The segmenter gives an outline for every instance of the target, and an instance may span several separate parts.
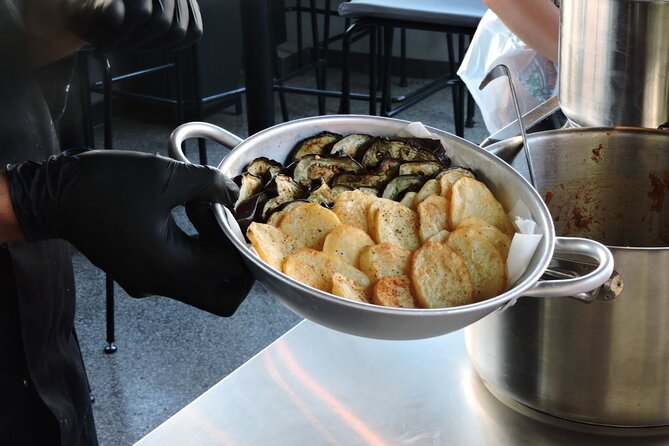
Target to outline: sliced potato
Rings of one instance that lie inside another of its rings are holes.
[[[408,274],[409,268],[409,261],[412,253],[408,250],[389,243],[382,243],[380,244],[366,247],[362,249],[360,257],[360,269],[369,277],[372,282],[375,282],[386,276],[399,276]]]
[[[448,214],[450,206],[448,199],[436,194],[428,197],[418,204],[417,211],[419,218],[419,235],[422,242],[426,241],[436,234],[443,230],[448,230],[449,219]]]
[[[287,275],[305,284],[326,292],[331,292],[332,288],[332,276],[335,271],[332,256],[310,248],[305,248],[287,256],[283,264],[282,271]]]
[[[456,181],[452,186],[451,194],[450,211],[451,227],[456,228],[462,220],[472,215],[478,217],[501,230],[502,232],[511,237],[515,231],[515,227],[502,206],[496,199],[484,183],[469,177],[463,177]]]
[[[378,243],[390,243],[412,251],[416,249],[420,246],[418,214],[400,203],[391,200],[383,199],[378,199],[368,208],[368,214],[369,218],[368,222],[369,232],[373,239]]]
[[[414,300],[411,288],[411,282],[408,276],[388,276],[381,279],[373,286],[373,290],[371,294],[371,302],[377,305],[406,308],[415,308]]]
[[[450,231],[446,230],[442,230],[440,231],[429,238],[429,241],[444,243],[446,242],[450,234]]]
[[[355,301],[368,303],[369,301],[367,295],[367,289],[363,284],[348,277],[340,273],[335,272],[332,277],[332,294]]]
[[[475,178],[474,174],[470,170],[459,167],[455,167],[442,172],[438,177],[440,185],[440,195],[450,200],[451,190],[453,184],[459,179],[464,177]]]
[[[368,233],[367,220],[367,208],[369,204],[376,200],[374,196],[356,189],[357,190],[345,191],[337,195],[332,210],[338,217],[342,223],[356,226]]]
[[[281,271],[283,263],[286,257],[299,249],[298,244],[294,239],[273,226],[256,222],[252,222],[247,229],[246,234],[261,259],[277,270]]]
[[[446,245],[428,240],[424,245],[412,254],[410,265],[410,277],[413,284],[416,299],[420,306],[426,308],[434,308],[449,307],[468,304],[473,302],[473,295],[474,289],[471,277],[463,259],[452,249]]]
[[[474,216],[470,216],[462,220],[459,224],[457,229],[468,228],[481,232],[498,250],[502,256],[502,260],[506,261],[512,239],[497,228]]]
[[[418,204],[429,196],[434,194],[439,195],[440,193],[440,185],[438,180],[434,179],[429,179],[431,180],[426,181],[414,198],[413,208],[417,209]]]
[[[347,224],[342,224],[330,232],[325,238],[323,248],[323,252],[338,256],[351,265],[359,267],[359,259],[361,251],[365,246],[374,245],[375,243],[369,235],[359,227]]]
[[[306,247],[321,250],[326,236],[335,228],[341,224],[341,222],[335,213],[316,203],[306,203],[306,204],[286,210],[284,215],[280,220],[278,228],[283,232],[297,241],[300,247]]]
[[[276,211],[271,214],[267,220],[267,224],[272,225],[270,226],[278,227],[281,220],[285,214],[285,211]]]
[[[483,234],[474,227],[465,227],[453,231],[448,238],[447,244],[462,257],[471,277],[474,287],[474,301],[481,301],[501,294],[506,286],[506,272],[505,263],[499,251]]]

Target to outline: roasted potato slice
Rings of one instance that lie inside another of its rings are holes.
[[[367,208],[369,204],[376,200],[376,197],[356,189],[357,190],[345,191],[337,195],[332,210],[338,217],[342,223],[356,226],[368,233],[367,218]]]
[[[512,239],[497,228],[475,216],[470,216],[461,221],[456,229],[467,228],[481,232],[498,250],[502,256],[503,260],[506,261],[509,251]]]
[[[506,213],[504,209],[484,183],[469,177],[463,177],[458,180],[452,185],[450,207],[451,228],[456,228],[463,219],[473,215],[496,227],[511,238],[515,230],[513,223]]]
[[[281,231],[290,236],[298,242],[300,247],[306,247],[321,250],[326,236],[335,228],[341,224],[341,222],[335,213],[316,203],[306,203],[306,204],[289,209],[281,219],[278,227]]]
[[[446,244],[462,257],[471,277],[474,288],[474,301],[480,301],[488,299],[502,293],[506,286],[506,272],[505,263],[499,251],[492,243],[488,241],[484,234],[473,227],[466,227],[452,231]]]
[[[451,190],[453,184],[458,180],[463,177],[467,177],[475,179],[473,172],[467,169],[459,167],[454,167],[456,168],[451,168],[440,173],[437,178],[440,184],[440,195],[450,200]]]
[[[287,275],[305,284],[326,292],[331,292],[332,288],[332,276],[335,271],[334,265],[332,259],[333,257],[320,251],[308,248],[304,248],[286,257],[281,270]]]
[[[418,204],[429,196],[434,194],[439,195],[440,193],[440,185],[438,180],[434,179],[429,179],[431,180],[426,181],[414,198],[413,209],[417,209]]]
[[[444,243],[446,242],[450,234],[450,231],[446,230],[442,230],[440,231],[429,238],[429,241]]]
[[[420,307],[433,308],[449,307],[468,304],[473,302],[474,287],[470,274],[464,261],[455,251],[445,244],[429,241],[412,254],[410,265],[410,276],[414,289],[416,299]]]
[[[369,233],[377,243],[390,243],[412,251],[416,249],[420,246],[418,214],[400,203],[391,200],[379,198],[368,207],[368,227]]]
[[[294,239],[273,226],[256,222],[252,222],[247,229],[246,234],[261,259],[277,270],[281,271],[283,263],[286,257],[299,249],[298,244]]]
[[[426,241],[436,234],[443,230],[449,230],[449,219],[448,215],[450,208],[448,200],[442,196],[434,194],[429,196],[418,204],[417,211],[419,218],[419,235],[422,242]]]
[[[371,302],[377,305],[406,308],[415,308],[411,282],[408,276],[388,276],[381,279],[373,286],[373,290],[371,294]]]
[[[409,268],[409,261],[412,253],[408,250],[389,243],[382,243],[380,244],[366,247],[362,249],[360,257],[360,269],[369,277],[372,282],[375,282],[386,276],[399,276],[408,274]]]
[[[374,245],[375,243],[367,233],[358,227],[347,224],[343,224],[338,226],[325,237],[323,248],[323,252],[338,256],[351,265],[358,267],[360,254],[362,250],[365,246]]]
[[[369,302],[367,288],[363,284],[335,271],[332,278],[332,294],[355,301],[367,303]]]

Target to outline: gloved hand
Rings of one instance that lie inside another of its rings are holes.
[[[67,27],[72,32],[101,51],[116,49],[138,49],[142,50],[155,49],[182,48],[195,42],[202,35],[202,21],[197,0],[57,0],[62,2]],[[36,1],[55,1],[53,0],[32,0]]]
[[[212,313],[224,316],[233,314],[252,286],[254,279],[236,250],[215,224],[212,213],[201,203],[224,202],[226,198],[222,175],[214,168],[183,163],[160,156],[134,152],[97,150],[54,156],[43,163],[27,162],[9,166],[7,173],[12,202],[18,221],[28,242],[62,237],[73,244],[94,264],[110,274],[131,296],[138,297],[149,294],[167,296]],[[173,207],[188,203],[188,213],[200,233],[200,237],[190,237],[179,228],[171,214]]]

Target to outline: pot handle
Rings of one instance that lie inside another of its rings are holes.
[[[571,297],[584,302],[591,302],[596,298],[598,293],[591,293],[610,280],[614,269],[614,260],[611,251],[605,246],[598,242],[589,239],[570,237],[556,237],[554,252],[559,253],[580,255],[592,258],[598,262],[598,266],[588,274],[579,277],[555,280],[543,280],[536,282],[534,286],[523,293],[523,296],[536,297]]]
[[[182,145],[185,140],[193,138],[205,138],[216,142],[230,149],[232,149],[241,143],[242,139],[230,132],[212,124],[205,122],[198,122],[196,121],[183,124],[176,128],[171,134],[169,138],[168,149],[168,153],[171,158],[184,162],[190,163],[183,151]]]

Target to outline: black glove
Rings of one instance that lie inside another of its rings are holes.
[[[61,0],[64,4],[68,27],[72,32],[102,51],[117,49],[128,49],[149,50],[187,47],[199,39],[202,33],[202,21],[197,0]]]
[[[226,201],[226,194],[221,173],[210,167],[182,163],[160,156],[134,152],[101,150],[54,156],[43,163],[26,162],[8,167],[7,174],[13,206],[19,223],[28,242],[61,237],[73,244],[95,265],[109,273],[131,296],[138,297],[149,294],[167,296],[212,313],[224,316],[233,314],[252,286],[254,279],[236,250],[215,224],[211,211],[197,203]],[[189,215],[193,217],[194,226],[201,231],[200,237],[190,237],[178,227],[171,213],[174,207],[188,202]]]

